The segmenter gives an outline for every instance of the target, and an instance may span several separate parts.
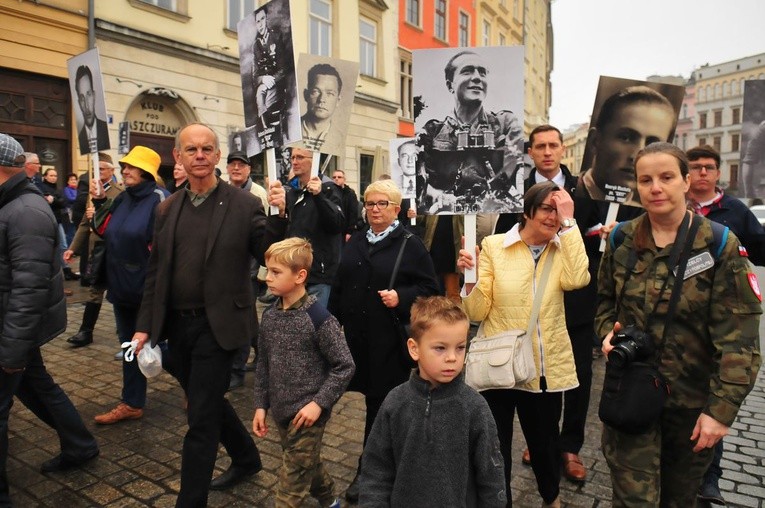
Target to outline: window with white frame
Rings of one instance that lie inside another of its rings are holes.
[[[420,27],[420,0],[406,0],[406,20],[409,24]]]
[[[177,0],[142,0],[143,2],[162,8],[173,11],[177,11]]]
[[[400,113],[401,117],[406,119],[413,120],[413,86],[412,63],[411,53],[401,51],[400,59]]]
[[[369,19],[364,18],[360,18],[359,23],[360,45],[360,73],[369,76],[376,76],[376,63],[377,41],[377,26],[375,22]]]
[[[491,46],[491,24],[487,20],[483,20],[482,25],[482,46]]]
[[[228,0],[227,28],[232,31],[236,31],[238,22],[255,10],[256,4],[256,0]]]
[[[460,11],[459,16],[459,23],[458,28],[459,40],[458,42],[460,47],[469,47],[469,32],[470,18],[468,14]]]
[[[332,42],[331,38],[332,32],[332,3],[328,0],[310,0],[309,21],[309,53],[321,56],[331,56],[332,50]]]
[[[435,0],[434,33],[435,37],[441,40],[447,41],[446,23],[447,9],[447,0]]]

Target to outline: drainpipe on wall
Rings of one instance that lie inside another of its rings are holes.
[[[88,48],[91,49],[95,47],[95,29],[94,10],[94,6],[95,0],[88,0]]]

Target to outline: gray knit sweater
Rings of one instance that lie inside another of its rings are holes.
[[[433,388],[414,371],[409,381],[393,389],[385,399],[375,421],[363,453],[359,505],[366,507],[503,507],[507,504],[503,462],[500,452],[496,426],[488,405],[483,397],[465,384],[462,376],[449,383]]]
[[[330,416],[332,407],[343,394],[355,370],[354,363],[338,321],[312,296],[307,296],[297,308],[282,310],[280,298],[264,312],[259,332],[257,360],[255,374],[255,408],[270,410],[272,417],[280,426],[287,426],[299,410],[313,400],[323,409],[316,425],[324,424]]]

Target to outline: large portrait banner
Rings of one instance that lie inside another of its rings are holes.
[[[107,112],[98,49],[94,48],[66,60],[72,101],[79,107],[74,108],[80,154],[84,155],[110,149],[110,144],[107,120]]]

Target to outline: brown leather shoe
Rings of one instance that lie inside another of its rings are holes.
[[[526,448],[523,453],[522,456],[522,463],[525,465],[531,465],[531,463],[530,452],[528,448]]]
[[[577,454],[569,453],[562,453],[562,461],[564,469],[564,475],[568,480],[576,482],[585,482],[587,474],[586,470]]]
[[[126,404],[121,402],[113,409],[107,413],[95,416],[94,419],[97,424],[108,425],[116,423],[125,420],[133,420],[141,418],[143,415],[143,409],[139,408],[134,408]]]

